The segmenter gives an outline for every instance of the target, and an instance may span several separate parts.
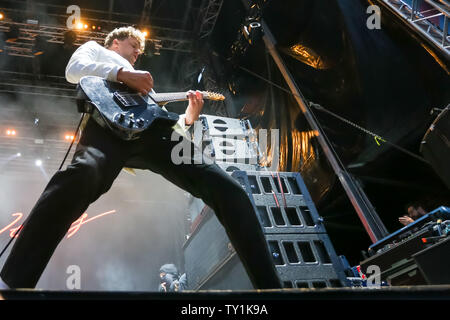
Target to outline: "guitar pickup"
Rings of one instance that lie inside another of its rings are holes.
[[[131,94],[127,92],[121,92],[117,91],[113,93],[114,99],[114,100],[119,103],[122,107],[128,108],[133,107],[144,105],[146,105],[146,101],[138,94],[132,93],[134,94]]]

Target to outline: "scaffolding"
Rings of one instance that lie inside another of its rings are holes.
[[[398,16],[400,17],[415,30],[417,31],[444,53],[448,59],[450,57],[450,38],[448,24],[450,13],[450,3],[446,0],[380,0],[385,4]]]

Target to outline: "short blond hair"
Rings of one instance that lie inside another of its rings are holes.
[[[123,40],[127,39],[127,38],[131,37],[135,39],[139,42],[140,46],[141,52],[143,52],[145,48],[145,37],[143,33],[139,30],[134,28],[135,27],[128,26],[130,27],[123,27],[117,28],[110,32],[105,39],[104,44],[105,47],[108,48],[112,45],[114,39]]]

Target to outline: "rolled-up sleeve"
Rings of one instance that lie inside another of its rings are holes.
[[[192,125],[186,125],[185,121],[186,115],[184,114],[180,114],[182,115],[179,115],[178,125],[180,126],[183,131],[188,132],[191,126]]]
[[[77,84],[82,77],[88,75],[101,77],[107,80],[117,82],[117,73],[123,67],[117,64],[100,62],[96,61],[97,56],[102,48],[99,44],[94,41],[89,41],[82,45],[74,52],[67,65],[65,72],[66,80],[71,83]]]

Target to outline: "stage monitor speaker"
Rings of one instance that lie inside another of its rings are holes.
[[[286,288],[312,288],[341,287],[347,285],[347,281],[342,264],[335,251],[320,218],[313,202],[299,173],[295,172],[255,172],[235,171],[231,174],[245,189],[255,207],[254,208],[261,224],[269,251],[272,255],[280,280]],[[190,290],[251,290],[253,287],[242,264],[235,251],[223,227],[218,220],[212,209],[206,208],[200,216],[199,221],[183,247],[186,273]]]

